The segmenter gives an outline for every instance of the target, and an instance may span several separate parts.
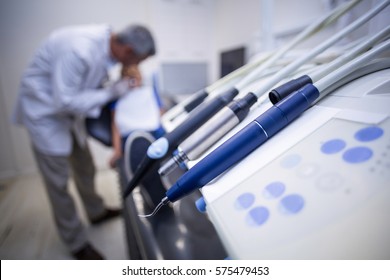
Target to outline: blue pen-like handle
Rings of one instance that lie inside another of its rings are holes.
[[[253,121],[209,154],[195,165],[188,171],[165,193],[169,201],[174,202],[195,190],[202,187],[244,158],[275,134],[286,126],[308,108],[319,96],[319,92],[314,85],[308,84],[272,107]]]

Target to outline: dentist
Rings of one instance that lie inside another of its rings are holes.
[[[148,29],[139,25],[131,25],[115,34],[108,25],[89,25],[62,28],[53,32],[40,46],[22,75],[17,102],[14,110],[13,121],[25,127],[29,135],[34,156],[44,182],[57,228],[62,239],[76,259],[100,259],[104,258],[89,242],[83,225],[76,210],[75,203],[68,190],[68,180],[71,173],[91,224],[97,224],[120,215],[120,209],[112,209],[105,206],[101,197],[96,193],[94,184],[95,168],[86,140],[86,134],[84,128],[84,117],[89,116],[98,116],[101,107],[111,100],[116,99],[127,93],[131,83],[126,80],[121,80],[103,88],[109,68],[118,63],[125,65],[136,65],[155,53],[154,39]]]

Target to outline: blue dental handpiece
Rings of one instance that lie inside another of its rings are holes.
[[[195,190],[202,187],[244,158],[270,138],[289,124],[312,105],[330,93],[325,90],[356,69],[361,65],[365,65],[376,56],[381,53],[389,50],[390,44],[390,40],[388,39],[363,54],[357,57],[326,76],[314,84],[307,84],[270,108],[225,142],[207,155],[182,176],[178,180],[166,193],[166,195],[155,209],[151,215],[143,215],[146,217],[154,215],[163,205],[176,201]]]
[[[163,200],[164,204],[176,201],[193,191],[202,187],[244,158],[249,154],[290,123],[309,107],[319,96],[319,92],[313,84],[308,84],[282,101],[273,106],[209,154],[195,165],[187,172],[166,192],[166,196]]]

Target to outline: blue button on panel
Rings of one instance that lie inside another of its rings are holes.
[[[364,162],[368,160],[372,157],[373,153],[373,152],[370,148],[366,147],[363,147],[359,146],[361,147],[356,147],[346,150],[343,155],[343,160],[349,163],[353,164],[360,163]]]
[[[260,226],[266,222],[268,220],[269,216],[269,211],[266,207],[260,206],[250,210],[246,218],[246,222],[251,226]]]
[[[282,208],[283,212],[290,214],[295,214],[301,211],[304,206],[304,200],[302,196],[297,194],[290,194],[292,195],[288,195],[281,199],[280,203]]]
[[[356,140],[363,142],[366,142],[373,141],[381,137],[384,133],[383,129],[379,127],[374,126],[370,126],[370,127],[363,128],[356,132],[354,136]]]
[[[276,198],[280,197],[284,192],[286,188],[284,183],[276,181],[277,182],[273,182],[267,185],[264,190],[264,196],[269,199]]]
[[[255,200],[255,196],[251,193],[246,193],[242,194],[236,199],[235,204],[236,209],[240,210],[245,209],[246,209],[252,206]]]
[[[333,154],[339,152],[345,148],[346,147],[346,143],[344,140],[340,139],[333,139],[324,143],[321,147],[321,151],[326,154]]]

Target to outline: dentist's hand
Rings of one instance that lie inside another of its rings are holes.
[[[127,93],[130,89],[134,88],[134,83],[133,79],[129,78],[123,78],[115,82],[111,85],[109,86],[109,90],[111,93],[115,98],[119,98]]]

